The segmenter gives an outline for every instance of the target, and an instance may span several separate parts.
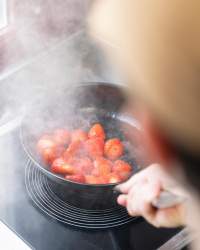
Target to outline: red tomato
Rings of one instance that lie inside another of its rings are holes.
[[[85,175],[85,180],[87,184],[99,184],[98,181],[98,177],[91,175]]]
[[[107,177],[105,176],[99,176],[98,179],[99,184],[107,184],[108,182]]]
[[[91,138],[86,141],[84,145],[85,145],[85,149],[89,157],[93,158],[94,159],[98,157],[103,156],[104,141],[102,139],[98,138]]]
[[[118,174],[123,180],[127,179],[130,175],[132,170],[132,168],[127,162],[120,160],[118,160],[114,162],[114,167],[113,165],[112,171]]]
[[[104,129],[101,124],[97,123],[98,124],[94,124],[89,131],[88,136],[90,138],[99,137],[103,139],[104,141],[105,137],[105,133]]]
[[[67,159],[64,157],[63,157],[65,161],[69,164],[74,166],[77,161],[77,158],[75,157],[68,157]]]
[[[71,135],[71,138],[72,142],[81,141],[85,141],[89,138],[88,137],[87,133],[80,129],[76,129],[78,130],[74,130]]]
[[[71,142],[66,150],[65,149],[64,155],[64,159],[67,160],[73,157],[83,154],[83,150],[82,143],[79,141],[73,141],[75,142]]]
[[[107,176],[108,180],[108,183],[117,183],[122,181],[122,179],[119,174],[115,173],[111,173]]]
[[[60,146],[56,148],[56,154],[57,158],[62,156],[65,150],[65,147],[61,146]]]
[[[122,160],[118,160],[114,162],[113,171],[120,172],[124,171],[129,172],[130,172],[132,171],[132,167],[126,162]]]
[[[39,140],[37,144],[37,149],[40,154],[43,153],[44,150],[48,148],[54,148],[56,147],[56,143],[53,141],[52,137],[48,135],[43,135],[45,136],[42,136]]]
[[[109,174],[111,172],[112,166],[113,165],[111,161],[102,157],[98,157],[94,162],[94,169],[93,174],[97,176],[105,176]]]
[[[112,160],[115,160],[121,156],[122,156],[124,149],[122,142],[117,138],[112,138],[114,139],[110,139],[106,141],[104,148],[104,152],[105,156]]]
[[[106,184],[107,182],[106,178],[104,177],[99,176],[101,177],[99,177],[91,175],[85,175],[85,180],[87,184]]]
[[[67,163],[66,162],[63,158],[58,158],[54,160],[51,166],[51,170],[53,173],[64,174],[76,174],[76,169],[71,165]]]
[[[69,144],[70,140],[70,134],[68,130],[64,129],[58,129],[54,131],[53,136],[54,141],[59,145],[64,145]]]
[[[43,160],[46,164],[51,164],[57,156],[56,149],[55,147],[51,147],[43,149],[43,153],[42,151],[41,156]]]
[[[74,175],[67,175],[66,174],[65,179],[76,182],[81,183],[85,183],[85,176],[81,174],[76,174]]]
[[[91,174],[91,173],[93,169],[94,168],[93,163],[90,159],[91,158],[85,157],[81,157],[83,158],[78,158],[74,159],[73,163],[72,163],[81,173],[86,174]]]

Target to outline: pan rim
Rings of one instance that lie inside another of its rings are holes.
[[[114,187],[124,182],[125,181],[118,182],[118,183],[98,184],[94,184],[80,183],[69,180],[57,175],[53,173],[48,170],[37,161],[26,145],[25,140],[24,142],[23,127],[23,120],[26,119],[26,113],[25,113],[22,120],[21,119],[20,130],[20,139],[23,149],[29,158],[40,170],[41,171],[46,174],[48,178],[52,177],[57,179],[58,181],[62,181],[64,185],[64,182],[68,183],[72,183],[78,185],[76,186],[93,187]],[[125,91],[125,86],[123,85],[116,84],[107,82],[103,82],[97,81],[99,82],[92,81],[88,81],[90,82],[82,82],[72,87],[71,89],[73,88],[77,88],[87,86],[100,86],[113,87],[118,89],[122,91],[122,92]],[[133,126],[137,129],[140,129],[137,125]],[[127,179],[128,180],[132,175]]]

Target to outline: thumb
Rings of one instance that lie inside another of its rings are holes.
[[[151,216],[150,216],[146,218],[149,222],[153,224],[157,227],[177,227],[185,224],[185,220],[186,214],[185,209],[183,204],[179,204],[179,205],[169,208],[164,209],[160,209]]]

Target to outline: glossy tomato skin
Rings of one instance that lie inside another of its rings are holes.
[[[109,174],[111,172],[113,165],[111,161],[102,157],[98,157],[94,162],[94,169],[93,174],[96,176],[105,176]]]
[[[66,174],[65,179],[79,183],[85,183],[85,176],[82,174],[76,174],[72,175],[67,175]]]
[[[67,174],[76,174],[76,169],[71,165],[67,163],[66,162],[63,158],[58,158],[54,160],[51,166],[51,171],[54,173],[66,175]]]
[[[82,141],[82,142],[87,140],[88,138],[88,136],[86,132],[80,129],[78,129],[73,131],[72,130],[71,137],[71,141],[74,142],[78,141]]]
[[[117,138],[114,138],[110,139],[105,142],[104,151],[104,155],[108,158],[112,160],[115,160],[122,156],[123,152],[124,152],[124,148],[122,142]]]
[[[105,132],[103,126],[101,124],[97,123],[93,125],[89,131],[88,136],[90,138],[100,138],[104,140],[106,136],[105,137]]]
[[[101,138],[91,138],[89,139],[84,143],[84,147],[87,154],[90,158],[95,159],[98,157],[99,157],[103,156],[104,142]]]
[[[54,140],[56,144],[61,146],[68,145],[70,141],[70,132],[68,130],[64,129],[56,129],[53,134],[53,140]]]
[[[116,173],[124,180],[128,178],[131,174],[132,170],[132,167],[126,162],[122,160],[119,160],[115,161],[113,166],[112,171]]]

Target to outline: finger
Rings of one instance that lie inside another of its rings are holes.
[[[146,202],[148,202],[152,203],[154,199],[158,197],[161,191],[161,182],[157,180],[151,180],[148,184],[148,188],[146,192]]]
[[[139,215],[143,216],[144,217],[146,216],[153,217],[155,212],[155,208],[152,205],[152,201],[153,201],[155,197],[157,197],[160,191],[160,184],[157,182],[148,183],[144,184],[142,182],[138,182],[134,184],[134,185],[129,191],[128,195],[127,196],[127,209],[130,215],[134,216]]]
[[[184,225],[185,221],[185,210],[183,205],[179,205],[170,208],[162,209],[158,210],[154,218],[154,222],[157,227],[164,227],[162,226],[169,227],[177,227],[181,225]]]
[[[117,186],[116,185],[116,189],[123,193],[126,193],[127,194],[132,186],[139,181],[140,182],[144,182],[144,184],[147,180],[149,175],[150,174],[156,171],[154,169],[156,165],[157,164],[153,164],[151,165],[145,169],[134,175],[127,181],[122,184],[121,184]],[[154,179],[153,177],[152,179]]]
[[[156,208],[152,206],[152,204],[147,201],[145,201],[141,204],[140,208],[140,212],[141,214],[146,220],[152,224],[153,224],[154,219],[155,217],[155,213],[156,215],[157,210]]]
[[[127,181],[122,184],[121,184],[117,186],[116,185],[116,189],[120,191],[122,193],[127,194],[132,186],[133,184],[133,182],[134,176],[132,177]]]
[[[117,186],[116,185],[116,189],[123,193],[127,194],[134,184],[136,184],[138,181],[143,182],[146,180],[146,176],[142,173],[144,172],[142,170],[141,172],[136,174],[133,176],[127,181]]]
[[[150,217],[148,218],[152,218],[154,217],[157,210],[152,204],[154,200],[154,199],[158,197],[161,191],[161,186],[159,182],[150,182],[152,183],[148,183],[148,188],[143,196],[143,201],[141,197],[141,202],[139,206],[140,206],[140,212],[145,218]]]
[[[134,205],[133,201],[132,203],[132,198],[131,200],[127,199],[127,206],[126,204],[127,211],[130,216],[140,216],[141,214],[141,213],[136,205]]]
[[[127,195],[121,194],[123,195],[119,195],[117,199],[117,203],[122,206],[126,207],[127,203]]]
[[[128,214],[131,216],[136,216],[141,215],[140,211],[139,210],[139,206],[140,202],[138,202],[138,197],[137,193],[134,188],[131,188],[127,196],[127,202],[126,206]],[[137,190],[137,185],[136,188]]]

